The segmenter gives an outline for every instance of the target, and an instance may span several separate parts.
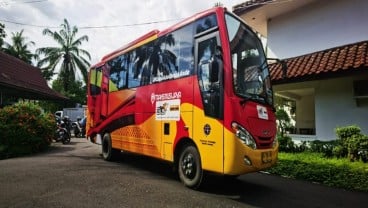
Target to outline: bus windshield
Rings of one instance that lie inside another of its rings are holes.
[[[234,83],[233,84],[236,95],[248,100],[249,99],[257,102],[266,103],[272,106],[273,102],[273,96],[268,67],[261,42],[254,32],[253,32],[239,20],[227,13],[225,17],[230,44]]]

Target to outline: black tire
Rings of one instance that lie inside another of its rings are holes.
[[[71,140],[71,139],[69,135],[67,132],[64,132],[64,135],[62,141],[63,144],[69,144]]]
[[[80,133],[77,127],[74,127],[73,130],[74,136],[77,138],[79,138],[79,135]]]
[[[116,149],[112,148],[112,144],[110,134],[106,133],[107,134],[104,134],[102,142],[102,156],[104,160],[109,161],[113,161],[117,159],[120,153],[120,151]]]
[[[179,160],[178,163],[178,172],[180,180],[182,181],[185,186],[193,189],[197,189],[200,185],[202,181],[203,175],[203,171],[201,165],[201,161],[200,156],[198,151],[195,146],[189,145],[185,147],[184,147],[180,154]]]

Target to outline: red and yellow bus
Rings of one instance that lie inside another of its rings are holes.
[[[111,160],[122,151],[136,153],[171,162],[177,169],[180,179],[187,187],[196,188],[200,185],[204,171],[234,176],[266,169],[277,163],[278,143],[276,139],[276,121],[273,109],[273,95],[268,67],[262,45],[256,34],[240,19],[222,7],[216,7],[195,15],[163,31],[153,31],[102,58],[100,62],[90,69],[88,89],[88,114],[87,135],[89,140],[102,145],[102,155],[105,160]]]

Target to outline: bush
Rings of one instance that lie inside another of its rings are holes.
[[[334,156],[339,157],[349,157],[351,161],[361,160],[365,162],[367,162],[368,154],[368,136],[361,133],[361,128],[355,125],[350,125],[352,126],[340,127],[335,129],[336,134],[338,138],[337,142],[338,140],[339,145],[335,148],[333,152]]]
[[[339,127],[335,129],[335,132],[338,138],[341,142],[345,142],[346,139],[350,138],[355,135],[361,135],[361,131],[360,127],[359,127],[355,125],[350,125],[352,126]]]
[[[342,158],[346,156],[347,154],[346,147],[345,149],[342,145],[338,145],[334,147],[333,148],[332,152],[333,156],[334,156],[338,158]]]
[[[364,151],[368,150],[368,136],[364,135],[353,135],[351,138],[347,139],[346,144],[347,142],[348,153],[350,157],[350,160],[353,161],[361,159],[363,159],[362,156],[364,157],[366,155],[363,155]],[[360,153],[362,154],[359,154]]]
[[[315,140],[309,142],[309,151],[316,153],[322,153],[324,157],[331,157],[335,154],[333,154],[333,150],[336,146],[338,143],[339,142],[332,140],[334,141],[325,141]]]
[[[41,108],[37,105],[27,102],[21,102],[14,105],[5,107],[0,110],[0,130],[1,134],[0,141],[0,159],[19,156],[42,151],[46,149],[50,144],[52,140],[55,128],[55,120],[52,114],[41,113]]]
[[[294,142],[293,142],[291,137],[287,136],[277,135],[277,137],[279,144],[279,151],[282,152],[295,152],[295,146]]]
[[[334,187],[368,192],[368,171],[366,165],[360,162],[352,163],[347,159],[330,159],[326,160],[320,153],[279,153],[278,157],[278,161],[276,165],[267,171],[271,173],[284,176],[323,184]]]

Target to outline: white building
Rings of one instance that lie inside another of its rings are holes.
[[[368,134],[368,29],[367,25],[368,19],[368,1],[362,0],[252,0],[233,7],[234,12],[242,17],[246,22],[263,36],[267,38],[267,57],[284,59],[288,67],[287,78],[282,78],[281,65],[271,65],[271,73],[275,94],[293,100],[296,104],[296,129],[294,137],[305,140],[315,139],[326,140],[336,139],[335,128],[354,124],[359,126],[364,134]]]

